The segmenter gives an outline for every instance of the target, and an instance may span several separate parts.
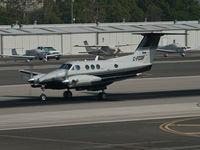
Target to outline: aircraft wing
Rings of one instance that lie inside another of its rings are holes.
[[[104,48],[109,48],[109,46],[105,45],[76,45],[73,47],[88,47],[97,48],[101,48],[106,47]]]
[[[19,72],[30,75],[32,74],[33,76],[42,74],[43,73],[28,71],[30,70],[19,70]]]
[[[107,45],[76,45],[73,47],[90,47],[103,48],[109,48],[109,46]],[[135,45],[137,44],[123,44],[121,45],[115,45],[115,47],[122,47]]]
[[[81,53],[89,53],[87,52],[78,52]]]
[[[0,56],[12,57],[15,58],[20,58],[29,59],[33,59],[37,57],[35,56],[30,56],[16,55],[3,55],[5,54],[1,55]]]
[[[155,50],[157,50],[157,51],[170,53],[177,53],[177,51],[176,50],[172,50],[160,49],[159,48]]]
[[[139,44],[123,44],[121,45],[115,45],[115,47],[123,47],[128,46],[137,45]]]

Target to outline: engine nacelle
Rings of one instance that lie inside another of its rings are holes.
[[[67,82],[69,87],[76,87],[85,86],[89,86],[93,85],[97,82],[100,82],[101,80],[101,78],[96,76],[90,75],[74,75],[76,76],[72,76],[66,79]]]

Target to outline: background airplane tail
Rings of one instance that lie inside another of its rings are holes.
[[[16,48],[12,49],[12,55],[18,55],[16,49],[14,49]]]
[[[145,33],[141,34],[143,36],[143,38],[136,50],[134,54],[134,56],[135,54],[137,59],[137,57],[140,58],[138,57],[139,55],[141,59],[143,57],[144,57],[143,62],[144,63],[152,63],[155,56],[156,50],[160,40],[161,36],[165,35],[163,34],[165,33]]]
[[[88,52],[92,51],[91,47],[85,47],[87,52]],[[84,45],[87,46],[89,45],[87,41],[84,41]]]

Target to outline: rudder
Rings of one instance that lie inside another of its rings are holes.
[[[12,50],[12,55],[18,55],[16,49],[14,47]]]
[[[165,35],[163,34],[165,33],[144,33],[140,35],[144,36],[143,37],[142,41],[141,41],[136,50],[135,53],[136,56],[144,56],[145,54],[145,58],[143,62],[144,63],[152,63],[155,56],[156,50],[160,40],[161,36]]]
[[[87,52],[91,52],[92,51],[91,47],[88,47],[88,45],[89,45],[87,41],[84,41],[84,45],[87,47],[85,47]]]

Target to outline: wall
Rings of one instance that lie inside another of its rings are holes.
[[[0,54],[3,54],[3,49],[2,40],[2,36],[0,34]]]
[[[13,36],[5,35],[7,36],[2,36],[2,43],[0,42],[0,49],[2,46],[4,54],[11,54],[11,50],[12,48],[16,48],[18,53],[20,54],[24,54],[26,49],[34,49],[38,47],[39,46],[51,46],[55,48],[57,50],[64,54],[81,54],[78,52],[85,52],[85,48],[81,47],[74,47],[74,45],[83,45],[83,40],[87,40],[90,45],[95,45],[97,42],[96,33],[87,33],[83,34],[56,34],[48,35],[50,34],[44,35],[19,35]],[[98,40],[99,45],[107,45],[112,46],[126,44],[132,44],[131,46],[121,47],[120,49],[124,52],[133,52],[137,47],[142,38],[142,36],[138,35],[134,35],[130,32],[131,33],[99,33],[98,36]],[[186,45],[193,48],[195,47],[199,47],[200,45],[200,30],[192,31],[187,30],[188,35],[186,39],[184,35],[166,35],[161,38],[159,45],[164,45],[173,43],[174,41],[182,46]],[[170,33],[174,32],[175,33],[185,33],[185,30],[181,30],[177,31],[175,30],[173,31],[167,31]],[[0,37],[0,41],[1,41],[1,35]]]
[[[61,51],[61,35],[20,35],[16,36],[3,36],[3,46],[4,54],[11,54],[11,50],[12,48],[16,48],[18,53],[20,54],[24,54],[26,50],[38,48],[36,47],[41,46],[48,46],[53,47],[60,51]]]

